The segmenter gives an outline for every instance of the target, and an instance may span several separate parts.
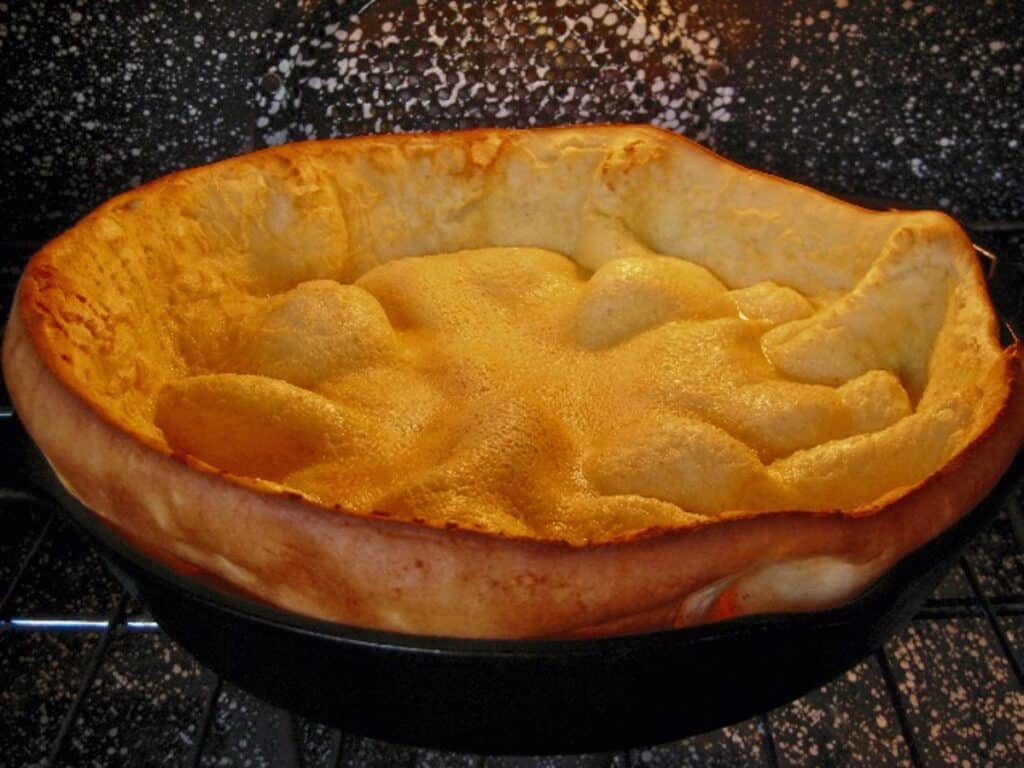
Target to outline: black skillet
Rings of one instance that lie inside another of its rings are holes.
[[[531,754],[605,751],[674,740],[734,723],[787,702],[823,684],[877,650],[888,637],[909,622],[975,533],[989,522],[1019,478],[1024,461],[1021,455],[984,501],[940,536],[906,556],[858,598],[837,609],[810,613],[748,617],[702,627],[602,639],[554,641],[463,640],[373,631],[304,617],[259,602],[195,577],[182,575],[136,551],[125,539],[64,490],[34,446],[25,445],[34,462],[29,476],[59,503],[97,545],[115,575],[149,610],[161,627],[199,660],[231,682],[276,705],[350,732],[400,743],[457,751]]]

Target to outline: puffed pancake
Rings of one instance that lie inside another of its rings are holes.
[[[964,516],[1006,471],[1024,436],[1020,344],[1001,349],[996,319],[971,244],[954,220],[935,212],[872,212],[725,160],[676,135],[640,125],[370,137],[282,146],[168,176],[110,200],[33,256],[22,277],[3,343],[5,377],[20,418],[69,491],[148,553],[180,568],[199,569],[278,607],[352,625],[423,634],[472,637],[578,636],[651,631],[754,613],[823,609],[850,600],[896,561]]]

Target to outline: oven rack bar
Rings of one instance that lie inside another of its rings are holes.
[[[89,614],[70,615],[16,615],[0,619],[0,632],[100,633],[105,632],[110,628],[108,619]],[[967,618],[988,618],[983,601],[975,598],[959,598],[951,605],[937,599],[929,600],[914,618],[914,622],[952,620]],[[121,631],[137,634],[150,634],[162,631],[158,623],[146,613],[126,617],[116,628]],[[992,614],[997,617],[1024,617],[1024,601],[1017,599],[997,598],[988,601]]]

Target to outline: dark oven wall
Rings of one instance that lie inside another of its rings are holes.
[[[1021,159],[1024,6],[1020,3],[814,0],[810,2],[625,0],[434,3],[421,0],[181,2],[60,3],[20,0],[0,5],[0,58],[4,84],[0,139],[0,240],[11,245],[2,257],[9,276],[31,248],[115,193],[173,170],[276,143],[318,137],[490,125],[524,126],[576,122],[654,122],[689,136],[738,161],[841,193],[945,209],[969,223],[1024,220],[1024,166]]]
[[[1024,169],[1021,162],[1024,2],[824,0],[770,3],[766,0],[535,0],[492,2],[414,0],[171,2],[0,0],[0,317],[6,317],[17,273],[33,248],[112,195],[164,173],[284,141],[398,130],[607,121],[655,122],[691,137],[736,160],[833,191],[876,201],[944,208],[969,225],[972,237],[1004,256],[991,286],[1003,315],[1024,326]],[[531,760],[446,754],[395,746],[326,728],[264,704],[193,660],[105,571],[99,558],[65,518],[28,491],[22,444],[0,442],[0,554],[0,765],[32,764],[50,754],[57,764],[527,766]],[[1024,673],[1024,497],[1018,472],[1014,495],[975,541],[913,622],[857,667],[789,705],[694,739],[618,753],[545,761],[554,766],[1024,765],[1021,720]],[[0,419],[14,422],[0,386]]]

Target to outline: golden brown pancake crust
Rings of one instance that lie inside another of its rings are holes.
[[[850,597],[894,561],[955,521],[988,490],[1012,459],[1022,438],[1018,348],[999,349],[994,316],[968,242],[954,222],[936,213],[869,213],[783,181],[741,169],[671,134],[637,126],[372,138],[287,146],[171,176],[114,199],[38,253],[25,272],[4,345],[5,376],[24,423],[71,490],[132,538],[286,608],[364,626],[464,636],[522,636],[639,631],[753,612],[821,607]]]

